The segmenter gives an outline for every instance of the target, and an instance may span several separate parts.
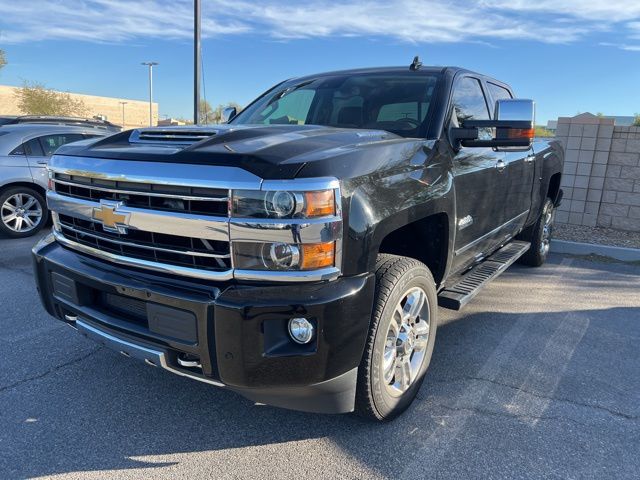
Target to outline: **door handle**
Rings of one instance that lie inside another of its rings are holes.
[[[530,155],[526,157],[525,157],[524,161],[526,162],[524,163],[533,163],[535,159],[535,157],[534,155]]]
[[[501,173],[505,170],[506,166],[506,163],[502,160],[498,160],[495,166],[496,169]]]

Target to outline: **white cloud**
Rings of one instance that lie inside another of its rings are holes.
[[[203,35],[207,37],[248,34],[261,35],[277,39],[356,36],[389,38],[411,43],[477,41],[490,41],[496,39],[517,39],[551,43],[567,43],[588,38],[594,32],[619,36],[612,44],[626,45],[625,39],[640,39],[640,0],[367,0],[344,0],[340,1],[307,0],[303,3],[281,0],[205,0],[203,4]],[[143,38],[191,39],[192,25],[192,0],[32,0],[26,1],[0,0],[0,44],[61,39],[95,42],[123,42]]]

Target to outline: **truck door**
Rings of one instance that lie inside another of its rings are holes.
[[[506,167],[504,172],[507,179],[507,188],[504,193],[504,204],[507,223],[503,235],[513,235],[522,228],[527,220],[532,203],[532,198],[535,173],[535,160],[533,149],[523,152],[512,152],[506,151],[505,156]],[[488,92],[492,98],[493,104],[500,99],[509,99],[513,97],[506,88],[491,82],[486,82]]]
[[[495,151],[491,148],[462,147],[453,157],[453,169],[456,198],[456,232],[453,271],[462,269],[493,250],[499,241],[499,236],[507,215],[503,196],[507,189],[505,153]],[[456,78],[452,96],[453,109],[450,121],[450,127],[460,126],[465,119],[486,120],[490,119],[488,104],[479,80],[471,75]]]

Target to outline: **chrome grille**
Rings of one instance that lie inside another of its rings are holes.
[[[66,215],[58,214],[58,221],[62,232],[65,237],[78,243],[112,253],[128,257],[174,265],[216,271],[223,271],[231,268],[230,260],[229,243],[217,241],[135,230],[131,230],[125,235],[104,230],[101,224],[97,222],[83,220]]]
[[[228,216],[229,190],[172,185],[163,185],[109,180],[89,177],[56,173],[53,178],[54,184],[54,191],[65,196],[98,202],[102,200],[123,201],[127,206],[146,209],[221,216]]]
[[[227,224],[229,191],[225,189],[198,187],[170,184],[133,182],[56,172],[52,176],[52,191],[47,198],[53,211],[56,230],[68,241],[122,258],[135,259],[145,262],[215,273],[230,272],[232,268]],[[132,210],[131,225],[126,228],[124,233],[104,228],[101,222],[93,218],[93,209],[101,206],[104,201],[121,203],[124,209]]]

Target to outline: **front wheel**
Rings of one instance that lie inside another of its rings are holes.
[[[46,223],[49,215],[44,198],[40,193],[33,189],[25,186],[8,188],[0,194],[0,233],[11,238],[23,238],[37,233]]]
[[[519,260],[520,263],[527,265],[536,267],[544,264],[549,254],[551,237],[553,229],[553,224],[555,216],[555,212],[554,205],[551,199],[547,198],[543,207],[542,212],[537,222],[523,231],[519,238],[523,240],[531,242],[531,247]]]
[[[419,261],[405,257],[383,254],[378,257],[376,268],[376,298],[368,340],[359,370],[355,410],[359,415],[378,421],[388,421],[402,413],[413,401],[421,385],[432,355],[437,327],[437,300],[435,283],[429,269]]]

